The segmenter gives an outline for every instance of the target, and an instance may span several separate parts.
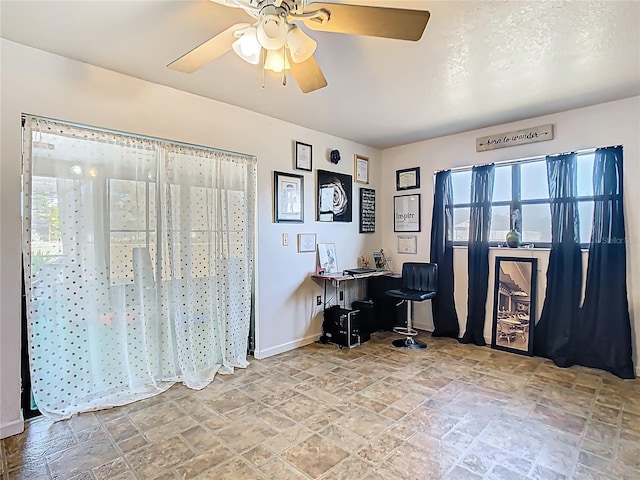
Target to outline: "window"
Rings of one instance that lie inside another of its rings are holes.
[[[517,209],[520,219],[516,227],[521,233],[523,243],[548,248],[551,244],[551,217],[546,162],[544,156],[536,159],[497,165],[495,169],[491,219],[490,244],[495,246],[504,244],[506,235],[514,226],[513,218]],[[584,248],[590,241],[593,208],[593,187],[592,183],[594,152],[577,154],[577,192],[576,199],[578,203],[580,241]],[[471,181],[471,167],[452,172],[454,236],[454,245],[466,245],[468,241]]]

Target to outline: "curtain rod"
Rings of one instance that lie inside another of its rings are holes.
[[[489,162],[497,165],[505,165],[519,163],[526,163],[535,161],[541,159],[546,158],[547,155],[536,155],[538,156],[523,157],[516,159],[498,161],[494,162]],[[579,154],[594,153],[599,148],[614,148],[623,146],[621,145],[614,145],[607,147],[595,147],[568,152],[559,153],[549,155],[559,155],[573,153]],[[444,171],[450,171],[452,172],[468,170],[472,168],[488,164],[485,164],[478,165],[455,167],[434,171],[434,175]]]
[[[147,135],[130,133],[101,127],[89,126],[73,122],[55,119],[53,118],[30,114],[22,114],[23,127],[26,117],[30,117],[75,127],[82,128],[87,128],[99,131],[117,134],[129,137],[138,138],[172,144],[181,146],[192,147],[225,154],[229,154],[255,160],[257,156],[212,147],[166,139]]]

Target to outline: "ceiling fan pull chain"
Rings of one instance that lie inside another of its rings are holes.
[[[283,71],[282,84],[284,86],[286,86],[287,81],[286,72],[286,59],[287,61],[286,54],[286,43],[284,44],[282,48],[283,52],[283,57],[282,55],[283,61],[283,68],[282,73]]]

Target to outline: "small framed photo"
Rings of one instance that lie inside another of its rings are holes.
[[[295,144],[295,169],[300,170],[308,171],[312,171],[312,147],[311,145],[296,141]]]
[[[403,190],[416,189],[420,188],[420,167],[411,168],[399,170],[396,171],[396,189],[399,191]]]
[[[355,173],[354,178],[355,182],[360,183],[369,184],[369,171],[368,166],[369,158],[356,154],[354,157],[354,171]]]
[[[421,232],[421,194],[411,194],[409,195],[394,196],[394,232]]]
[[[417,236],[413,235],[401,235],[397,237],[398,251],[399,254],[417,254]]]
[[[298,233],[298,253],[309,252],[316,252],[316,233]]]
[[[275,222],[291,222],[304,223],[304,180],[302,175],[274,171],[274,196],[275,218]]]

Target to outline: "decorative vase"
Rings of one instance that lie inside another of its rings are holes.
[[[506,242],[508,247],[512,248],[516,248],[520,246],[522,241],[521,234],[516,230],[512,230],[507,233],[506,238]]]

